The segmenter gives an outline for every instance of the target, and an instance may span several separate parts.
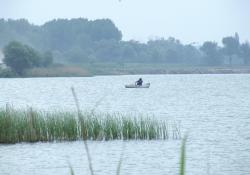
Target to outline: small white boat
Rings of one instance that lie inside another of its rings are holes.
[[[150,87],[150,83],[146,83],[141,85],[133,84],[125,85],[125,88],[149,88]]]

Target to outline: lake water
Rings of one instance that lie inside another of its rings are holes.
[[[48,111],[59,110],[76,110],[70,88],[74,85],[82,109],[89,110],[93,109],[97,112],[116,112],[133,115],[141,114],[173,122],[180,122],[182,133],[188,133],[186,174],[198,175],[202,174],[219,175],[250,175],[250,75],[232,75],[142,75],[143,81],[151,83],[151,87],[147,89],[125,89],[124,85],[136,81],[140,76],[103,76],[80,78],[43,78],[11,79],[0,79],[0,106],[4,107],[7,103],[17,108],[26,108],[30,106],[34,108]],[[69,163],[77,175],[84,174],[89,174],[88,165],[84,145],[80,140],[76,142],[47,143],[0,145],[0,174],[13,175],[32,175],[36,174],[41,175],[69,174]],[[126,141],[121,174],[140,174],[149,175],[178,174],[178,166],[181,140],[169,140],[163,141]],[[93,161],[94,170],[96,174],[115,174],[123,143],[119,141],[89,141],[89,146]]]

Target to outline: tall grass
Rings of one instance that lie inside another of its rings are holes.
[[[19,110],[9,107],[0,108],[0,143],[36,142],[40,141],[44,142],[49,141],[62,141],[85,140],[110,140],[119,139],[124,140],[135,139],[140,140],[163,139],[169,139],[171,135],[172,135],[172,139],[178,139],[181,137],[179,130],[165,122],[156,120],[149,118],[125,116],[120,114],[99,114],[91,112],[81,112],[79,115],[75,112],[52,112],[38,111],[31,108],[23,110]],[[172,134],[168,133],[172,131]]]

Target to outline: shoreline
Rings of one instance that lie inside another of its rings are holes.
[[[110,65],[106,67],[102,67],[102,64],[94,69],[93,71],[93,67],[80,67],[87,72],[84,76],[81,72],[81,74],[77,74],[73,75],[69,73],[68,76],[66,72],[60,75],[60,73],[55,75],[51,75],[42,73],[41,75],[37,74],[36,75],[14,76],[3,76],[5,75],[0,76],[0,78],[47,78],[74,77],[85,77],[106,76],[110,76],[131,75],[158,75],[156,74],[163,75],[174,75],[181,74],[179,75],[190,74],[250,74],[250,66],[233,67],[204,67],[200,66],[194,67],[196,66],[188,67],[175,67],[157,68],[158,64],[157,66],[153,65],[149,68],[147,70],[147,66],[142,66],[137,69],[136,70],[133,66],[132,68],[126,67],[127,68],[121,67],[117,67]]]

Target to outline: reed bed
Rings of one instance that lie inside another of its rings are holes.
[[[178,139],[181,137],[177,125],[171,130],[167,122],[162,121],[158,121],[148,117],[134,117],[124,116],[120,114],[98,114],[91,112],[82,112],[79,114],[76,112],[52,112],[38,111],[31,108],[23,110],[17,110],[13,108],[8,107],[0,109],[0,143],[36,142],[59,141],[89,140],[110,140],[119,139],[126,140],[135,139],[140,140],[163,139],[165,140],[170,138],[174,139]],[[172,131],[172,134],[168,133]]]

